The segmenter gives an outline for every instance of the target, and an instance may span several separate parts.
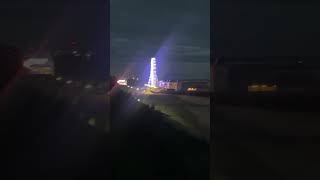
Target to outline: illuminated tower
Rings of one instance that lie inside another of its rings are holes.
[[[158,85],[158,79],[156,69],[156,58],[151,58],[150,67],[150,74],[148,82],[148,85],[152,87],[157,87]]]

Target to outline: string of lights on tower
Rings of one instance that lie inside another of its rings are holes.
[[[150,87],[158,87],[158,80],[157,73],[156,62],[156,58],[152,57],[154,58],[151,58],[150,65],[150,73],[148,83],[147,85]]]

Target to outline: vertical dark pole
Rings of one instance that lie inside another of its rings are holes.
[[[101,105],[105,107],[104,115],[106,116],[103,118],[99,118],[97,123],[97,127],[105,130],[109,130],[110,126],[109,108],[109,104],[107,95],[107,91],[110,85],[110,42],[110,7],[109,0],[96,0],[95,3],[96,8],[95,17],[99,20],[95,24],[96,27],[92,27],[97,31],[93,34],[94,42],[94,48],[96,52],[96,61],[95,65],[92,69],[92,72],[95,76],[99,82],[104,82],[107,86],[105,94],[102,102],[105,103]]]
[[[107,66],[107,71],[108,69],[107,75],[108,77],[107,82],[108,88],[109,90],[112,83],[109,82],[113,82],[111,78],[110,71],[110,40],[111,42],[110,35],[110,0],[106,0],[106,12],[106,29],[107,29],[106,33],[107,37],[106,40],[106,44],[107,50],[106,48]],[[110,98],[108,95],[107,100],[107,120],[105,128],[106,131],[110,131],[111,129],[111,124],[110,107]]]

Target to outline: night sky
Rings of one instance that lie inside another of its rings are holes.
[[[209,78],[210,40],[210,0],[111,0],[110,9],[102,6],[102,1],[80,1],[70,0],[53,2],[27,1],[1,1],[0,6],[0,42],[15,45],[24,48],[30,45],[38,49],[47,49],[64,46],[74,40],[79,41],[82,46],[100,50],[103,61],[108,62],[109,48],[111,52],[111,74],[122,74],[126,72],[133,72],[147,76],[149,59],[155,55],[158,59],[158,74],[161,79],[189,78],[202,79]],[[313,1],[305,2],[280,2],[263,0],[258,3],[252,0],[241,1],[223,0],[212,1],[211,35],[212,57],[227,56],[270,56],[274,55],[293,56],[320,55],[319,46],[320,39],[319,4]],[[111,14],[110,19],[107,13]],[[111,20],[110,28],[108,25]]]
[[[110,51],[109,43],[110,27],[109,29],[110,11],[107,1],[93,0],[66,0],[64,1],[44,2],[36,1],[2,1],[0,5],[0,20],[1,24],[0,43],[8,44],[17,46],[24,52],[29,51],[30,48],[36,49],[32,55],[35,57],[47,56],[51,50],[58,49],[62,49],[71,46],[71,42],[77,42],[81,47],[95,51],[99,62],[97,63],[96,70],[100,70],[109,74],[109,49]]]
[[[1,34],[1,43],[13,44],[21,47],[30,46],[37,48],[41,46],[48,46],[48,49],[53,48],[65,47],[73,41],[77,41],[82,46],[86,48],[98,48],[104,45],[103,49],[107,48],[109,32],[108,22],[109,20],[109,7],[106,6],[107,3],[103,1],[93,0],[80,1],[72,0],[67,0],[65,1],[44,2],[38,1],[21,1],[17,2],[13,1],[1,2],[0,6]]]
[[[319,48],[320,36],[320,24],[318,23],[320,15],[319,7],[319,3],[310,0],[302,1],[269,1],[265,0],[259,1],[247,0],[243,1],[229,0],[218,0],[214,2],[212,10],[213,14],[212,20],[213,26],[212,40],[213,46],[213,57],[226,56],[314,56],[320,56]]]
[[[118,75],[126,75],[130,72],[147,78],[149,71],[148,67],[151,57],[155,56],[158,60],[158,73],[159,79],[209,79],[210,45],[210,0],[185,0],[181,1],[165,0],[160,1],[156,0],[112,0],[111,5],[111,73]]]

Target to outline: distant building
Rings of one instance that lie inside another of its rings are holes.
[[[271,94],[275,95],[288,94],[304,94],[313,95],[319,94],[320,90],[319,79],[320,81],[320,68],[319,57],[283,57],[243,57],[239,58],[229,57],[225,57],[217,59],[213,71],[213,92],[218,96],[238,96],[262,94]]]
[[[210,88],[209,83],[209,81],[205,80],[206,81],[196,80],[187,80],[185,81],[180,81],[178,87],[179,91],[186,92],[198,92],[200,93],[205,92],[209,92]]]
[[[160,87],[168,91],[183,92],[205,92],[209,92],[209,84],[210,84],[208,80],[170,80],[168,81],[159,81],[159,87]]]
[[[179,82],[177,81],[159,81],[159,87],[169,90],[179,91],[178,90],[178,86]]]

